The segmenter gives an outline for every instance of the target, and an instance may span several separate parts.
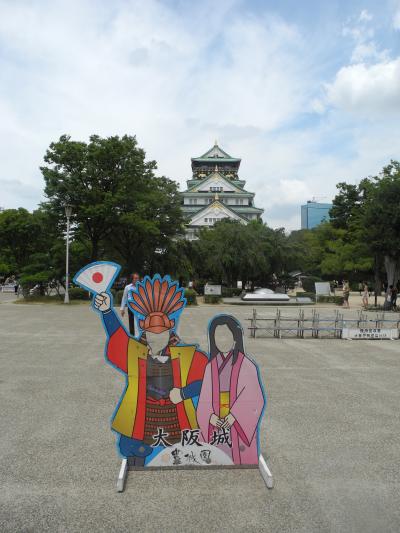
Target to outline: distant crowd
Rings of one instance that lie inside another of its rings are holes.
[[[20,284],[19,281],[15,275],[10,276],[2,279],[0,276],[0,284],[2,287],[3,292],[5,288],[8,288],[9,292],[11,292],[13,288],[15,294],[18,295],[19,293]]]
[[[397,311],[397,299],[398,293],[400,289],[400,280],[397,285],[389,285],[386,283],[383,284],[383,289],[385,296],[386,300],[384,308],[388,310],[393,310]],[[362,305],[364,309],[368,309],[369,302],[369,298],[371,295],[371,291],[369,286],[367,282],[360,282],[358,285],[358,290],[359,294],[362,298]],[[350,284],[348,280],[343,280],[343,307],[349,308],[349,299],[351,290],[350,288]]]

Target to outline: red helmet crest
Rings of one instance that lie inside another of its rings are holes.
[[[136,288],[131,290],[128,296],[128,303],[133,312],[138,315],[140,328],[148,332],[159,333],[172,329],[176,324],[176,320],[183,309],[186,303],[183,289],[179,287],[177,282],[172,282],[168,276],[161,278],[158,274],[151,279],[147,275],[142,282],[138,282]]]

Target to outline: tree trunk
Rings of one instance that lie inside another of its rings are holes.
[[[381,293],[381,288],[380,269],[379,258],[378,254],[375,254],[374,259],[374,275],[375,285],[374,289],[375,303],[375,307],[377,307],[378,303],[378,297]]]
[[[385,308],[391,308],[391,305],[388,301],[388,296],[390,293],[390,288],[391,284],[394,288],[396,286],[399,280],[400,276],[400,265],[399,260],[392,258],[394,257],[386,256],[384,258],[384,264],[387,276],[387,289],[385,297]]]
[[[92,246],[91,257],[91,262],[97,261],[98,259],[98,251],[99,239],[95,238],[92,238],[91,241]]]

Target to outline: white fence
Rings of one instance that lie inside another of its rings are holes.
[[[331,316],[321,316],[314,308],[308,316],[303,309],[299,309],[297,316],[283,315],[281,310],[277,309],[275,315],[267,317],[259,315],[255,308],[251,317],[246,320],[250,320],[250,336],[256,339],[257,333],[276,338],[291,337],[303,338],[307,337],[316,338],[326,337],[335,338],[375,339],[394,338],[399,338],[400,326],[400,315],[396,313],[378,313],[374,315],[359,311],[356,318],[347,318],[338,310]],[[355,335],[351,337],[346,333],[350,330],[356,330]]]

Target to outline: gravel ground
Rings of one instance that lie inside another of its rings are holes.
[[[9,297],[0,294],[0,531],[77,531],[197,531],[398,532],[400,528],[400,385],[400,341],[348,341],[328,339],[290,339],[246,338],[247,351],[258,362],[268,395],[268,406],[262,428],[262,451],[267,458],[275,479],[274,490],[267,490],[257,470],[130,472],[124,493],[118,494],[115,488],[120,463],[108,422],[123,387],[123,378],[103,360],[104,334],[99,320],[87,305],[14,305]],[[186,342],[197,341],[205,348],[207,322],[219,311],[231,312],[242,321],[251,314],[251,307],[205,306],[185,310],[179,332]]]

